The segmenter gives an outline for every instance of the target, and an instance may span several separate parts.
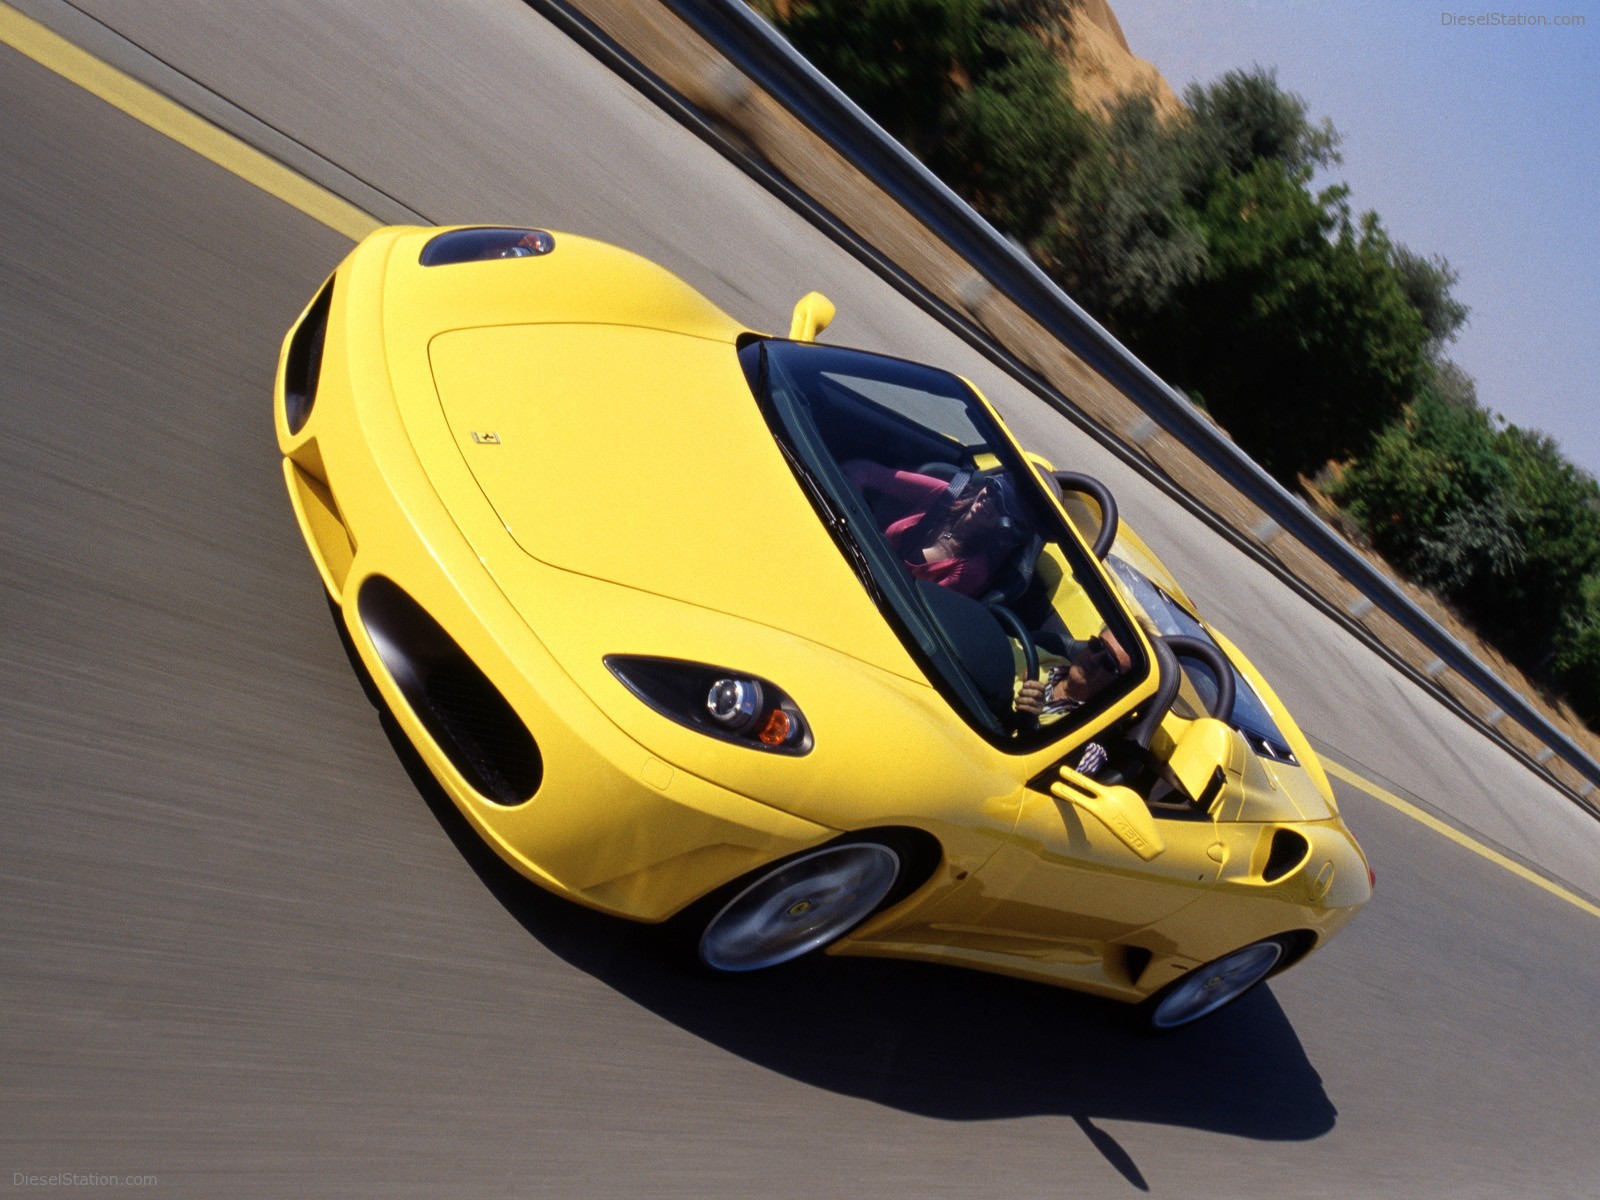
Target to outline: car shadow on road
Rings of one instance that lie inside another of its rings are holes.
[[[1283,1010],[1265,987],[1191,1028],[1154,1037],[1132,1027],[1124,1005],[1039,984],[934,964],[819,955],[751,976],[712,976],[693,963],[687,946],[668,929],[643,926],[594,912],[544,892],[499,860],[457,810],[387,719],[391,742],[442,828],[496,899],[547,949],[669,1022],[751,1062],[812,1085],[933,1118],[970,1121],[1053,1114],[1073,1118],[1099,1151],[1135,1186],[1144,1186],[1135,1165],[1093,1120],[1102,1118],[1181,1126],[1263,1140],[1306,1140],[1331,1131],[1337,1114]]]

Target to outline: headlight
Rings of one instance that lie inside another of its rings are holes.
[[[611,655],[602,660],[618,679],[651,708],[676,722],[710,736],[756,749],[791,754],[805,754],[813,745],[809,728],[797,705],[782,689],[762,678],[716,666],[661,658]]]

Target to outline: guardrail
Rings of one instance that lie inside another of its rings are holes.
[[[1425,671],[1392,658],[1424,686],[1441,695],[1591,813],[1600,816],[1591,796],[1600,784],[1600,766],[1306,507],[1241,451],[1183,396],[1165,383],[1074,302],[1033,262],[891,137],[741,0],[660,0],[703,39],[935,234],[995,287],[1264,514],[1271,526],[1251,531],[1263,543],[1281,534],[1294,537],[1333,569],[1437,659]],[[1547,747],[1536,756],[1523,752],[1495,730],[1496,717],[1484,718],[1468,711],[1439,687],[1435,676],[1447,666],[1496,706],[1499,714],[1517,721]],[[1373,635],[1261,551],[1254,555],[1372,644]],[[1574,791],[1543,768],[1557,755],[1588,783]],[[529,0],[541,9],[568,8],[567,0]],[[1215,527],[1227,524],[1212,514]]]
[[[740,0],[662,0],[700,34],[958,252],[984,276],[1268,516],[1284,533],[1299,539],[1426,648],[1587,779],[1591,790],[1600,783],[1600,765],[1591,758],[1318,518],[1078,306],[1027,257],[890,136]],[[1594,813],[1586,791],[1572,795]]]

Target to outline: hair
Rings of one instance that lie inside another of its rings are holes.
[[[982,490],[981,486],[977,488],[968,488],[955,500],[947,502],[947,518],[951,522],[963,515],[974,503],[978,494]]]
[[[998,560],[1028,537],[1026,523],[1015,518],[1007,518],[1011,523],[1009,530],[993,526],[973,541],[972,548],[992,560]],[[933,527],[936,536],[945,531],[952,530],[954,525],[975,502],[982,490],[994,481],[980,478],[972,481],[958,498],[944,501],[944,515]],[[961,542],[963,551],[967,551],[968,543]]]

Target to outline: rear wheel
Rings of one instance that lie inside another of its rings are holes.
[[[809,852],[754,874],[709,921],[699,939],[699,958],[707,967],[724,972],[754,971],[787,962],[835,941],[873,913],[889,895],[901,873],[903,860],[894,848],[876,841],[845,842]]]
[[[1285,939],[1274,937],[1251,944],[1192,971],[1153,996],[1143,1006],[1145,1020],[1153,1030],[1166,1030],[1189,1024],[1211,1014],[1242,996],[1268,976],[1284,959],[1288,947]]]

